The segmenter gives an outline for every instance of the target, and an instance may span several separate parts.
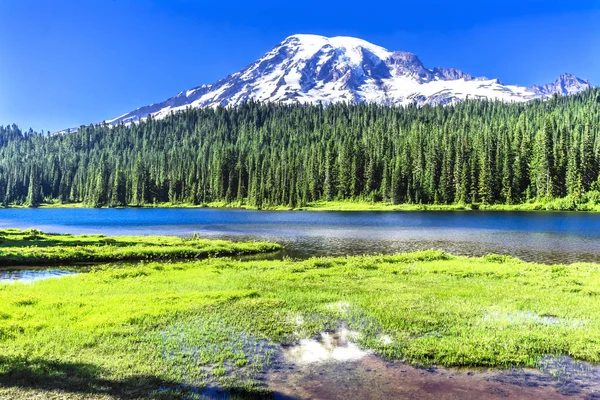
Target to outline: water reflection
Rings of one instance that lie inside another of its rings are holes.
[[[472,256],[481,256],[492,253],[511,255],[527,261],[547,263],[600,262],[600,251],[598,239],[583,237],[539,233],[474,231],[467,234],[451,230],[433,231],[423,232],[409,232],[402,234],[391,232],[386,234],[364,231],[361,236],[335,235],[314,236],[297,234],[296,236],[264,234],[206,234],[216,238],[239,240],[267,240],[276,241],[284,245],[284,249],[275,257],[288,257],[302,259],[312,256],[336,256],[370,254],[389,254],[430,249],[441,249],[453,254]]]
[[[277,257],[307,258],[313,256],[335,256],[380,253],[392,253],[436,248],[460,255],[479,256],[491,253],[512,255],[528,261],[547,263],[570,263],[580,261],[600,262],[600,214],[590,213],[508,212],[273,212],[225,209],[2,209],[0,213],[0,227],[36,228],[47,231],[71,233],[138,234],[146,235],[157,234],[185,236],[197,232],[206,237],[240,240],[268,240],[281,243],[286,247]]]
[[[72,271],[45,269],[12,269],[8,270],[0,269],[0,284],[9,283],[13,283],[17,281],[27,283],[31,283],[38,280],[60,277],[74,274],[76,273]]]

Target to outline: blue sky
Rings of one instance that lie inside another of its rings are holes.
[[[345,35],[359,37],[392,50],[401,50],[415,52],[427,66],[456,67],[472,74],[498,78],[504,82],[528,85],[552,81],[561,73],[569,71],[600,85],[600,1],[509,0],[499,1],[334,1],[313,0],[244,2],[203,0],[0,0],[0,125],[16,123],[23,128],[52,131],[111,118],[143,105],[164,100],[182,90],[214,81],[238,70],[260,56],[286,37],[295,33],[311,33],[329,36]]]

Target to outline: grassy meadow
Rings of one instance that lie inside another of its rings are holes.
[[[109,236],[97,234],[89,235],[52,234],[33,229],[26,230],[12,229],[0,230],[0,266],[84,263],[169,259],[199,259],[214,256],[228,256],[260,253],[279,250],[280,246],[273,243],[256,242],[236,243],[228,241],[203,239],[198,237],[184,238],[169,236]]]
[[[360,256],[337,258],[317,258],[304,261],[241,261],[224,258],[185,262],[156,262],[101,266],[88,273],[27,284],[17,283],[0,285],[0,398],[176,398],[199,395],[205,386],[231,389],[244,396],[268,394],[260,377],[273,361],[281,344],[290,344],[326,330],[335,330],[342,322],[357,333],[356,342],[385,358],[423,365],[504,367],[533,366],[545,355],[568,355],[581,360],[600,363],[600,264],[546,265],[527,263],[503,255],[480,258],[458,257],[434,250],[389,256]]]

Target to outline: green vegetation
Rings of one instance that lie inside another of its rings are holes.
[[[456,211],[471,210],[473,206],[465,204],[414,204],[398,204],[379,202],[357,201],[345,200],[347,201],[322,201],[309,203],[303,207],[299,208],[300,210],[323,211]]]
[[[261,208],[303,208],[314,202],[345,201],[418,205],[510,205],[527,203],[548,204],[561,209],[580,209],[579,205],[593,203],[593,210],[600,202],[600,89],[595,88],[576,95],[518,104],[484,101],[468,101],[452,106],[388,107],[370,104],[321,106],[248,103],[235,108],[197,109],[172,115],[162,120],[149,120],[129,126],[110,127],[106,125],[84,126],[76,132],[63,135],[45,135],[20,131],[17,126],[0,127],[0,204],[38,206],[43,203],[83,203],[90,207],[222,204]]]
[[[169,259],[198,259],[213,256],[226,256],[250,254],[273,251],[280,249],[279,244],[259,242],[235,243],[230,241],[202,239],[195,235],[190,238],[181,238],[169,236],[122,236],[51,234],[32,229],[26,230],[6,229],[0,231],[0,262],[1,266],[82,263]]]
[[[302,207],[296,208],[300,210],[323,211],[470,211],[474,210],[491,211],[583,211],[600,212],[600,192],[593,191],[577,197],[567,196],[567,197],[548,200],[538,201],[533,200],[525,203],[515,204],[483,204],[479,203],[467,204],[398,204],[379,202],[356,201],[352,200],[340,201],[322,201],[310,203]],[[223,207],[225,205],[213,205]]]
[[[462,203],[448,204],[420,204],[408,203],[396,204],[388,202],[380,202],[356,200],[322,201],[311,202],[303,206],[292,207],[288,206],[268,206],[260,208],[243,203],[237,203],[214,202],[198,205],[187,203],[161,203],[142,206],[146,208],[222,208],[279,211],[305,210],[310,211],[478,211],[563,211],[600,212],[600,204],[589,200],[590,196],[596,197],[598,192],[594,191],[578,197],[567,196],[563,198],[535,200],[517,204],[500,204]],[[40,204],[39,208],[76,208],[87,207],[82,203],[69,203],[65,204],[55,203]],[[9,206],[15,208],[24,208],[27,206]]]
[[[563,198],[545,199],[538,201],[532,200],[525,203],[513,204],[487,204],[475,203],[433,204],[420,204],[408,203],[396,204],[389,202],[381,202],[357,200],[347,200],[315,201],[302,206],[293,207],[281,205],[277,206],[266,206],[261,208],[244,203],[234,202],[230,203],[220,202],[212,202],[207,204],[173,203],[160,203],[141,206],[145,208],[221,208],[278,211],[291,211],[295,210],[316,211],[479,211],[563,211],[600,212],[600,203],[588,199],[591,197],[595,198],[600,192],[593,191],[577,197],[569,196]],[[38,208],[84,208],[89,207],[82,203],[42,203]],[[25,208],[28,206],[9,206],[13,208]]]
[[[289,343],[327,329],[335,329],[342,321],[359,334],[357,342],[386,358],[450,366],[533,366],[542,355],[566,355],[594,362],[600,362],[600,264],[546,265],[527,263],[503,255],[480,258],[453,257],[437,250],[402,255],[312,259],[305,261],[237,261],[229,259],[213,259],[183,263],[153,263],[102,267],[90,273],[28,284],[0,284],[0,397],[42,396],[117,398],[175,398],[211,384],[238,390],[243,394],[260,393],[266,390],[259,379],[263,370],[272,362],[278,343]]]

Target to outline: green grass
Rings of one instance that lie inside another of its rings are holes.
[[[460,211],[471,210],[471,205],[457,204],[450,205],[434,204],[397,204],[377,202],[357,201],[322,201],[310,203],[304,207],[298,208],[301,210],[328,211]]]
[[[202,204],[178,203],[159,203],[145,205],[141,208],[223,208],[278,211],[306,210],[311,211],[475,211],[479,210],[486,211],[567,211],[600,212],[600,204],[594,201],[584,201],[566,197],[556,199],[535,201],[518,204],[483,204],[479,203],[471,204],[394,204],[387,202],[375,202],[356,200],[316,201],[300,207],[294,208],[282,205],[278,206],[266,206],[259,208],[243,203],[228,203],[221,201]],[[47,203],[39,206],[39,208],[86,208],[83,203],[69,203],[65,204],[55,203]],[[28,208],[22,205],[11,205],[10,208]],[[139,206],[126,206],[130,208]]]
[[[195,236],[190,238],[181,238],[169,236],[120,236],[51,234],[32,229],[28,230],[6,229],[0,231],[0,266],[83,263],[168,259],[198,259],[213,256],[225,256],[251,254],[278,250],[280,245],[272,243],[257,242],[235,243],[230,241],[202,239]]]
[[[600,212],[600,191],[593,190],[576,196],[568,196],[561,198],[557,198],[533,200],[519,204],[483,204],[479,203],[471,204],[393,204],[389,202],[376,202],[356,199],[350,200],[320,201],[313,202],[294,209],[298,210],[331,211],[464,211],[477,210],[500,211],[577,211]],[[236,202],[229,203],[222,201],[217,201],[199,205],[184,203],[161,203],[148,205],[144,207],[183,208],[200,208],[204,207],[258,209],[258,208],[244,203]],[[71,204],[50,203],[41,205],[42,208],[84,207],[81,203]],[[293,208],[288,206],[263,206],[263,210],[292,210]]]
[[[244,395],[264,392],[259,376],[272,361],[279,343],[289,343],[346,322],[351,330],[359,331],[358,343],[383,357],[427,365],[508,367],[513,365],[532,366],[544,355],[567,355],[592,362],[600,362],[600,264],[544,265],[523,262],[503,255],[472,258],[452,256],[437,250],[391,256],[370,256],[313,259],[305,261],[239,261],[228,259],[213,259],[183,263],[152,263],[102,267],[90,273],[27,284],[0,284],[0,388],[0,398],[58,394],[67,398],[91,397],[106,398],[176,398],[197,386],[214,385],[237,390]],[[386,334],[392,343],[380,340]]]
[[[311,202],[305,206],[294,208],[285,205],[273,206],[265,206],[261,208],[238,202],[229,203],[222,201],[216,201],[203,204],[177,203],[160,203],[144,205],[143,208],[222,208],[277,211],[307,210],[316,211],[459,211],[472,210],[473,206],[469,204],[453,204],[449,205],[439,204],[396,204],[380,202],[374,202],[354,200],[343,200],[341,201],[325,201]],[[81,203],[57,204],[51,203],[43,204],[38,208],[81,208],[86,206]],[[26,208],[26,206],[10,206],[16,208]]]
[[[501,211],[568,211],[591,212],[600,212],[600,204],[596,204],[595,202],[577,202],[569,198],[562,198],[549,201],[534,202],[514,205],[481,205],[480,210]]]

